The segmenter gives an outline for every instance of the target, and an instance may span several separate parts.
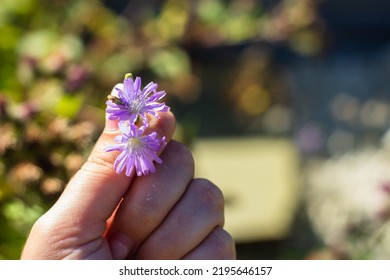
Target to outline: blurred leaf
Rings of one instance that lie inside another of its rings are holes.
[[[9,202],[3,206],[3,213],[6,218],[11,222],[14,227],[22,232],[27,232],[31,226],[44,212],[43,208],[38,205],[34,205],[30,207],[24,204],[21,200],[16,199],[10,202]]]
[[[54,79],[46,80],[42,79],[42,80],[36,82],[30,90],[30,96],[34,103],[45,112],[53,114],[55,113],[56,104],[60,101],[64,91],[62,87],[62,83],[58,80]]]
[[[197,10],[196,10],[201,20],[207,23],[212,23],[216,24],[222,20],[225,14],[226,10],[225,4],[220,0],[200,0],[197,6]]]
[[[130,72],[135,69],[128,69],[132,66],[135,68],[140,62],[136,60],[140,59],[140,57],[132,59],[133,57],[129,56],[125,53],[119,53],[106,57],[103,59],[101,67],[97,70],[102,77],[106,80],[110,81],[115,80],[119,77],[123,77],[124,73]]]
[[[69,61],[78,60],[82,57],[83,51],[83,44],[81,40],[79,37],[72,34],[65,34],[58,43],[58,48],[61,53],[66,56]]]
[[[33,8],[36,4],[37,0],[3,0],[1,1],[0,10],[0,16],[2,15],[6,15],[14,13],[17,14],[28,14]]]
[[[303,30],[299,32],[298,32],[291,37],[290,39],[290,43],[293,49],[294,49],[298,52],[303,54],[310,55],[319,53],[322,47],[322,43],[323,39],[319,34],[310,30]]]
[[[221,33],[225,35],[225,36],[229,42],[240,42],[244,40],[247,40],[255,36],[257,31],[257,23],[255,18],[247,14],[241,15],[229,15],[227,20],[225,22],[221,27]]]
[[[160,17],[156,23],[156,26],[160,36],[166,41],[170,41],[175,40],[181,38],[185,31],[186,24],[189,18],[189,4],[185,1],[170,0],[166,2],[166,3]]]
[[[19,39],[20,33],[21,35],[21,30],[17,27],[10,25],[5,25],[1,26],[0,24],[0,32],[1,36],[0,45],[0,49],[7,50],[11,50],[13,51]]]
[[[58,40],[58,35],[52,31],[48,29],[43,29],[41,30],[32,32],[23,37],[20,42],[18,50],[21,55],[28,56],[40,59],[46,56],[53,50],[54,46]]]
[[[68,95],[64,95],[60,100],[57,105],[56,108],[56,114],[59,116],[65,117],[71,119],[75,118],[75,117],[79,111],[83,102],[83,97],[80,95],[73,95],[75,96]]]
[[[158,75],[163,78],[168,79],[173,79],[181,75],[189,73],[190,69],[190,61],[188,55],[184,52],[179,49],[175,48],[167,49],[158,50],[150,57],[149,64],[153,71]]]

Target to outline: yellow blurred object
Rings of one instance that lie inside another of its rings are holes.
[[[250,116],[254,116],[259,115],[268,109],[271,101],[269,92],[262,87],[261,85],[253,84],[242,91],[237,103],[238,108],[246,114]]]
[[[253,138],[231,139],[200,139],[194,146],[194,155],[196,163],[196,176],[208,178],[216,184],[223,192],[226,200],[225,215],[225,227],[232,235],[236,242],[247,242],[263,240],[273,240],[286,237],[290,229],[298,202],[299,196],[298,179],[299,159],[295,147],[290,141],[284,140]]]

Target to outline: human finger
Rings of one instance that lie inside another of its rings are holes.
[[[216,226],[223,226],[224,220],[224,200],[221,191],[213,184],[209,181],[204,179],[195,179],[190,184],[183,196],[164,220],[141,245],[136,254],[136,259],[180,259],[199,245],[213,230]]]
[[[131,188],[125,196],[117,212],[113,221],[112,226],[108,234],[114,257],[120,259],[125,258],[128,254],[132,254],[138,247],[162,222],[177,202],[182,196],[193,177],[194,173],[194,162],[190,150],[182,144],[172,140],[167,146],[161,156],[163,164],[156,166],[156,173],[143,177],[138,177],[134,180]],[[116,252],[116,248],[121,248],[120,252]],[[126,247],[128,250],[121,250]]]
[[[114,169],[113,165],[118,154],[117,152],[105,152],[104,148],[114,142],[114,138],[120,133],[114,126],[111,120],[107,120],[105,128],[92,151],[87,161],[71,180],[61,196],[52,209],[66,212],[66,217],[70,217],[70,224],[99,221],[103,223],[110,217],[129,188],[134,178],[134,173],[130,176],[125,176],[125,174],[117,174]],[[159,113],[160,119],[155,118],[151,119],[148,131],[155,131],[160,137],[165,136],[168,142],[172,136],[175,128],[175,118],[171,112]]]
[[[216,227],[196,248],[183,257],[184,260],[231,260],[236,259],[236,251],[234,241],[230,235],[230,234],[220,227]]]

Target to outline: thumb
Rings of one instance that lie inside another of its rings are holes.
[[[105,225],[106,221],[114,211],[129,188],[133,179],[134,175],[128,177],[123,173],[118,175],[114,169],[114,163],[118,152],[105,152],[104,148],[114,142],[114,137],[120,134],[116,121],[106,119],[106,125],[104,130],[95,145],[87,161],[71,180],[61,196],[53,208],[67,213],[63,217],[69,217],[71,224],[77,223],[77,225],[88,223],[87,224],[100,222]],[[153,118],[149,122],[148,132],[156,132],[160,137],[165,136],[167,141],[171,140],[175,127],[175,118],[171,112],[159,113],[159,119]]]

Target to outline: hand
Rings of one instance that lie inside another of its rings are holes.
[[[156,173],[141,177],[120,175],[115,173],[113,166],[117,153],[113,152],[108,153],[103,151],[104,147],[112,143],[115,136],[119,134],[116,121],[107,120],[105,129],[96,144],[88,160],[72,179],[55,205],[34,224],[22,253],[22,259],[196,259],[235,259],[234,243],[230,235],[222,229],[224,218],[224,201],[221,191],[210,182],[204,179],[194,179],[194,163],[190,150],[178,142],[170,141],[161,154],[162,164],[156,164]],[[171,112],[160,114],[160,119],[152,118],[149,129],[170,140],[175,128],[175,119]]]

